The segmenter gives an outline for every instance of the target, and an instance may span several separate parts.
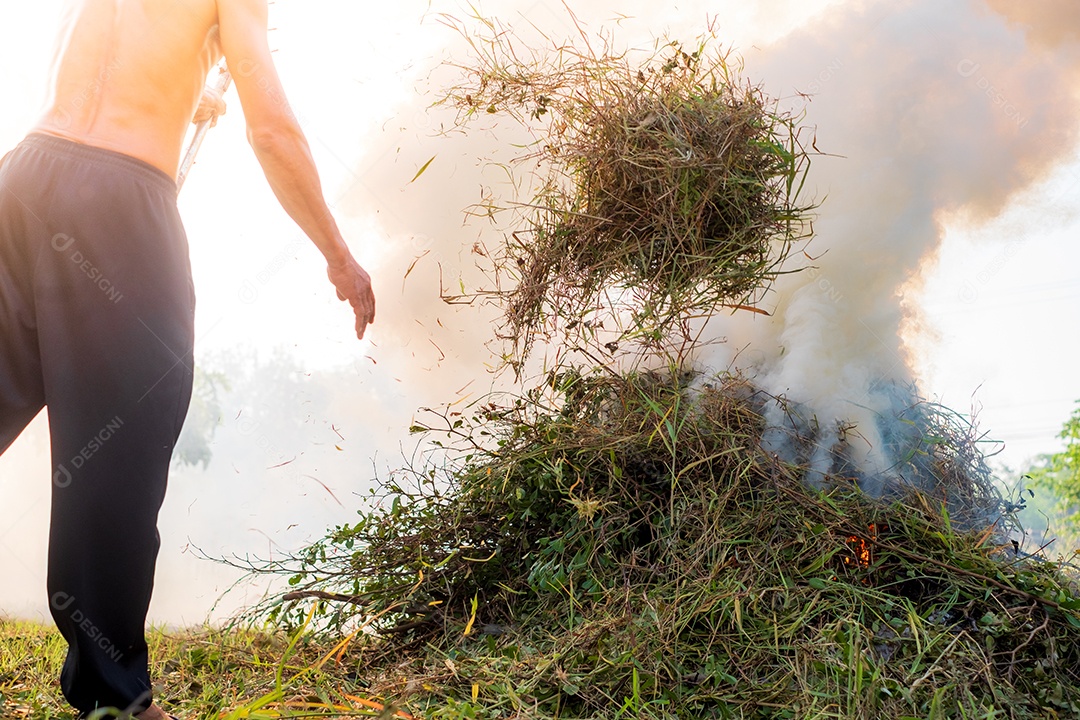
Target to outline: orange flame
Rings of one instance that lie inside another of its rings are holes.
[[[852,548],[853,557],[844,557],[844,563],[850,565],[856,565],[861,568],[868,569],[872,562],[872,544],[877,538],[877,525],[872,523],[868,526],[869,536],[869,540],[855,535],[847,536],[847,543]]]

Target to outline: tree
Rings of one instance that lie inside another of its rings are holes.
[[[1059,512],[1063,528],[1075,533],[1080,532],[1080,451],[1080,400],[1072,415],[1064,424],[1058,437],[1066,441],[1066,448],[1059,453],[1043,456],[1037,465],[1028,472],[1033,487],[1049,491],[1058,499],[1054,510]]]
[[[228,391],[230,387],[226,375],[221,372],[207,372],[197,367],[195,372],[191,405],[175,450],[175,460],[179,466],[201,466],[205,470],[209,465],[213,453],[211,446],[218,427],[221,423],[221,405],[220,390]]]

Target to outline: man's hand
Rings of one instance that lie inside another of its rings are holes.
[[[206,86],[203,91],[201,99],[192,122],[196,124],[200,123],[206,120],[212,120],[212,126],[216,125],[217,118],[222,115],[226,114],[226,105],[223,99],[223,94],[213,87]]]
[[[356,332],[359,339],[363,339],[367,325],[373,323],[375,319],[375,298],[372,290],[370,275],[350,256],[342,264],[328,266],[328,277],[335,287],[339,299],[350,303],[356,316]]]

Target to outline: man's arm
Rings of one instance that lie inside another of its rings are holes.
[[[366,327],[375,318],[375,303],[369,276],[352,256],[324,199],[320,180],[306,139],[289,105],[272,59],[267,37],[268,24],[266,0],[218,0],[219,26],[223,51],[237,88],[247,125],[248,139],[279,202],[324,255],[328,264],[328,276],[336,288],[340,299],[349,301],[355,311],[357,336],[362,338]]]

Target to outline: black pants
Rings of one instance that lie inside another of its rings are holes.
[[[132,157],[41,135],[31,135],[0,163],[0,454],[6,449],[43,406],[48,406],[53,467],[48,586],[52,616],[70,646],[61,677],[62,692],[74,707],[84,713],[103,706],[138,712],[151,704],[145,625],[158,549],[157,516],[164,497],[171,457],[191,396],[194,299],[185,233],[177,212],[175,183],[166,174]],[[36,478],[0,478],[4,482],[32,482]]]

